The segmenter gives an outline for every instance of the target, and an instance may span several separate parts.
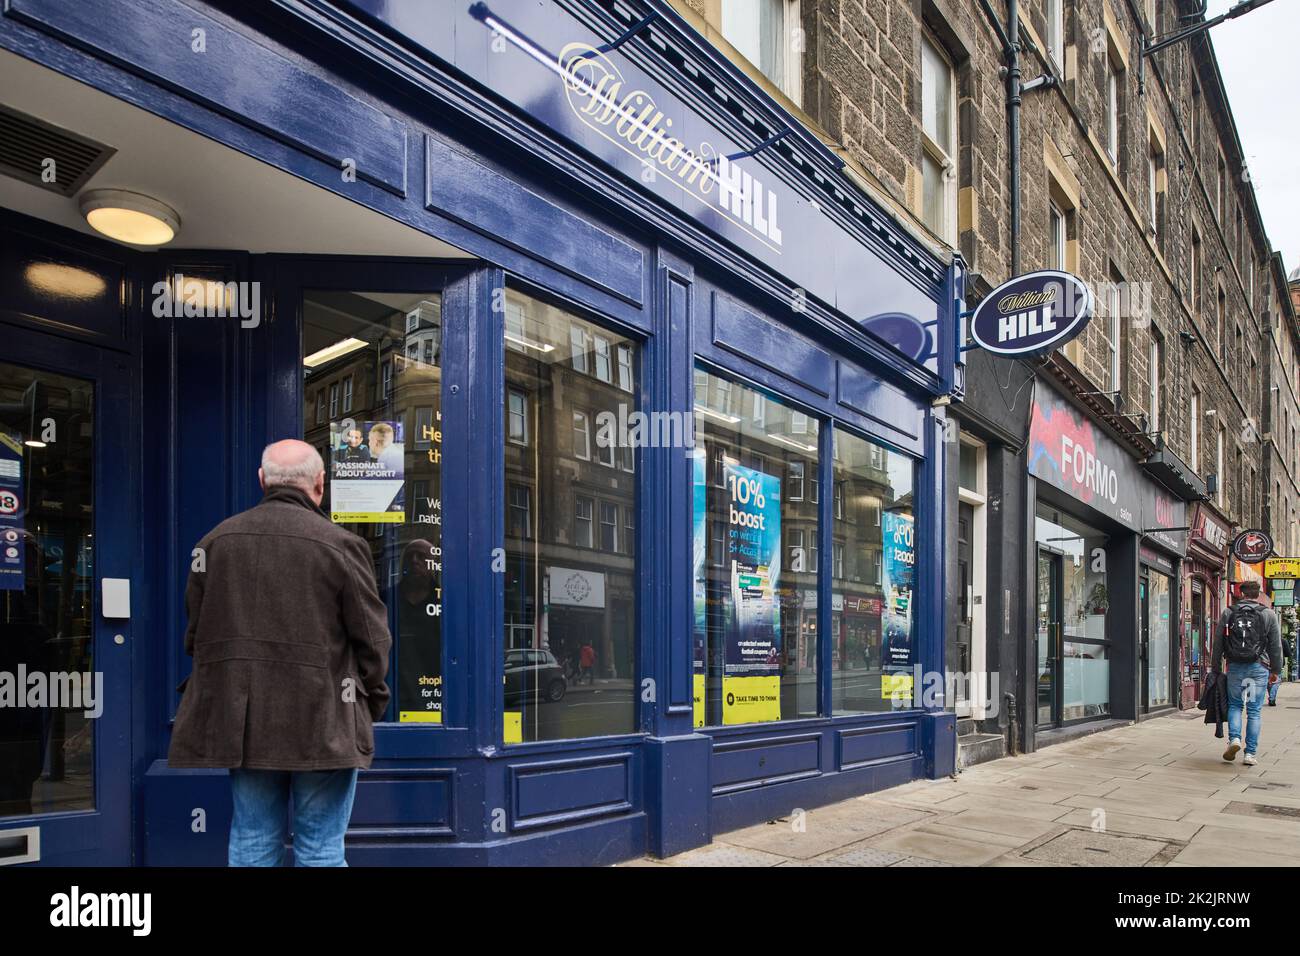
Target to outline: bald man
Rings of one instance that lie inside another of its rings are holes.
[[[284,861],[287,811],[292,804],[294,859],[299,866],[345,866],[344,843],[359,769],[371,766],[374,722],[386,711],[389,693],[385,680],[392,641],[369,547],[360,537],[332,523],[320,508],[324,493],[324,464],[315,449],[302,441],[284,440],[265,447],[258,476],[265,496],[256,506],[219,524],[195,547],[186,594],[188,622],[184,646],[194,661],[191,675],[178,688],[183,694],[174,725],[168,760],[172,768],[228,768],[232,787],[233,815],[228,851],[230,866],[278,866]]]

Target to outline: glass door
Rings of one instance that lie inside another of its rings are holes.
[[[1054,726],[1059,722],[1058,667],[1060,659],[1061,620],[1060,557],[1044,550],[1039,550],[1037,566],[1037,722],[1039,726]]]
[[[0,679],[9,684],[0,711],[0,864],[123,865],[130,864],[130,569],[133,565],[134,483],[127,477],[131,407],[122,357],[34,332],[6,329],[6,352],[31,364],[0,361]]]
[[[1150,694],[1151,663],[1150,604],[1150,586],[1148,577],[1144,574],[1141,578],[1139,584],[1140,621],[1139,655],[1142,673],[1142,707],[1144,712],[1149,710],[1151,705]]]

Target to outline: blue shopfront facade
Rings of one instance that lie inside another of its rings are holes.
[[[941,694],[922,695],[919,675],[944,672],[944,405],[960,382],[961,265],[936,258],[849,181],[836,156],[656,0],[511,3],[285,0],[259,5],[148,0],[8,0],[0,21],[0,65],[26,92],[2,100],[14,113],[100,143],[92,117],[121,109],[121,142],[59,197],[35,185],[7,185],[0,270],[3,374],[36,395],[82,383],[95,422],[81,455],[87,482],[77,668],[104,674],[104,707],[81,751],[82,797],[67,797],[64,720],[45,720],[27,794],[0,817],[12,854],[48,863],[222,864],[230,805],[225,773],[169,770],[165,758],[185,657],[183,592],[194,542],[221,518],[256,503],[258,456],[268,440],[336,431],[335,394],[320,382],[344,342],[311,338],[350,307],[399,304],[408,338],[428,328],[425,376],[434,417],[404,419],[408,449],[439,463],[437,490],[406,488],[407,503],[436,500],[441,595],[436,653],[437,720],[393,708],[376,730],[373,768],[362,773],[347,846],[351,864],[595,864],[698,847],[719,833],[874,789],[953,772],[956,723]],[[770,710],[733,711],[728,657],[701,636],[723,605],[701,578],[701,480],[724,436],[764,427],[781,414],[783,454],[718,451],[718,474],[762,476],[780,496],[784,529],[739,587],[767,621],[771,655],[736,672],[774,681]],[[532,405],[529,391],[562,351],[570,395],[578,368],[624,394],[629,408],[695,420],[695,442],[646,442],[610,455],[600,494],[584,497],[584,470],[532,452],[558,408],[569,460],[599,461],[585,415],[553,389]],[[165,196],[183,218],[177,241],[152,251],[105,241],[55,209],[89,187],[119,187],[127,157],[167,178],[184,173],[207,201],[201,222],[176,186]],[[187,318],[157,305],[181,274],[239,291],[252,313]],[[619,714],[543,731],[532,684],[512,685],[514,661],[567,686],[566,707]],[[402,586],[405,556],[385,556],[383,532],[360,526],[376,542],[377,574]],[[337,399],[350,410],[355,388],[391,394],[388,372],[369,385],[349,379]],[[844,526],[858,496],[869,499],[872,533]],[[129,580],[130,609],[105,601],[104,579]],[[907,530],[892,563],[881,529]],[[576,567],[605,541],[611,558]],[[568,525],[546,517],[563,495]],[[844,448],[864,449],[857,479]],[[401,634],[392,679],[403,680]],[[546,329],[568,321],[553,345]]]

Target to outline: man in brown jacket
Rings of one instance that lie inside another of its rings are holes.
[[[324,465],[318,453],[304,441],[282,440],[265,448],[259,473],[264,499],[256,506],[221,523],[197,544],[186,591],[186,651],[195,659],[174,724],[168,765],[180,768],[229,768],[234,806],[228,858],[230,866],[275,866],[283,863],[287,808],[292,800],[295,860],[298,865],[345,866],[344,843],[359,768],[370,767],[374,749],[373,722],[384,714],[390,695],[385,681],[391,644],[386,608],[378,593],[370,550],[361,538],[332,523],[320,509],[324,491]]]

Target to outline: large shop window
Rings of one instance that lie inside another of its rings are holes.
[[[542,302],[508,290],[505,317],[505,618],[504,705],[505,743],[514,743],[628,733],[636,731],[635,656],[636,587],[635,513],[637,505],[638,345],[628,338]]]
[[[900,703],[911,703],[915,659],[914,588],[916,561],[913,506],[914,466],[912,459],[846,432],[836,431],[832,472],[834,483],[833,539],[837,558],[833,563],[831,632],[833,672],[833,713],[855,713],[891,710]]]
[[[1036,537],[1038,549],[1038,722],[1042,724],[1109,715],[1109,651],[1107,620],[1110,602],[1106,569],[1108,536],[1067,514],[1040,503],[1036,513]]]
[[[442,449],[440,348],[443,335],[439,294],[308,291],[303,300],[304,439],[318,449],[326,465],[326,495],[322,505],[333,520],[364,538],[371,549],[379,592],[387,604],[395,647],[389,682],[394,691],[391,717],[400,722],[441,724],[443,714],[441,481]]]
[[[695,725],[740,724],[817,716],[819,422],[776,399],[702,369],[695,370],[694,431]]]

